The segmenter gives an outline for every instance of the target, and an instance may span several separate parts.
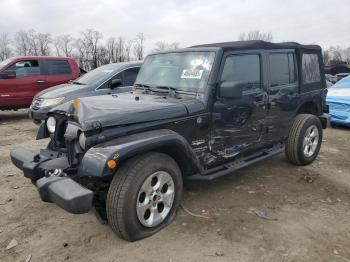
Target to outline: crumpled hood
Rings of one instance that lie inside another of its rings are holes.
[[[85,85],[80,85],[65,83],[67,84],[63,84],[52,87],[44,90],[40,92],[36,95],[36,97],[45,98],[49,98],[66,97],[72,95],[70,94],[75,94],[80,90],[82,91],[89,87]]]
[[[141,123],[146,122],[163,120],[181,117],[185,117],[189,115],[189,109],[193,113],[203,110],[204,108],[203,102],[195,98],[187,99],[164,98],[163,96],[126,93],[122,93],[117,95],[107,95],[81,98],[76,114],[78,122],[81,124],[84,131],[90,130],[96,128],[96,122],[103,127],[126,125]],[[66,103],[60,107],[56,107],[55,110],[67,111],[72,110],[72,103]]]

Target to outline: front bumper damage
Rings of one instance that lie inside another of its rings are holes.
[[[36,186],[39,192],[41,199],[46,202],[53,202],[65,210],[71,213],[78,214],[86,213],[91,210],[94,196],[94,192],[84,187],[63,173],[58,177],[54,171],[55,170],[63,170],[69,167],[69,164],[66,156],[59,152],[48,150],[41,150],[39,154],[34,154],[30,151],[22,147],[17,147],[12,150],[10,155],[12,163],[17,167],[23,171],[24,176],[30,179]]]

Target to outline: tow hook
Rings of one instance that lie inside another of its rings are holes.
[[[50,169],[52,170],[47,170],[45,176],[46,177],[54,177],[52,176],[61,177],[66,177],[67,175],[68,174],[64,173],[62,169]]]

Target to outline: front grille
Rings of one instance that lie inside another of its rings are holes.
[[[43,99],[38,98],[36,99],[32,102],[31,108],[34,110],[39,110],[41,107],[43,100]]]

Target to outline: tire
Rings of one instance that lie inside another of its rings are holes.
[[[308,114],[300,114],[296,116],[290,129],[286,144],[285,150],[287,158],[294,164],[300,166],[309,164],[313,162],[317,156],[319,152],[321,146],[322,140],[322,127],[320,119],[314,115]]]
[[[165,154],[153,152],[137,156],[124,163],[117,171],[111,182],[107,196],[106,206],[108,222],[115,233],[124,240],[133,241],[145,238],[154,234],[172,222],[174,218],[181,199],[183,188],[182,174],[176,162],[169,156]]]

